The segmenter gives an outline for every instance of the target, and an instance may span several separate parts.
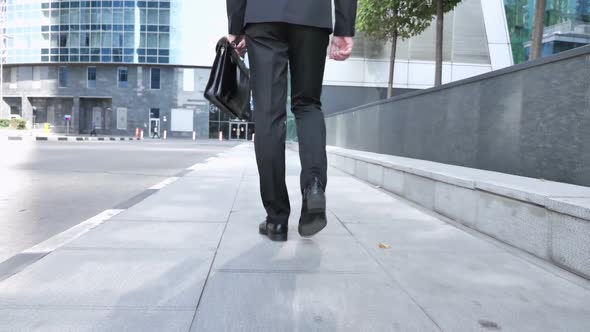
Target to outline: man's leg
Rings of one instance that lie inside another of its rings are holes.
[[[324,71],[329,34],[327,30],[305,26],[289,25],[289,54],[291,77],[292,110],[295,116],[299,143],[299,150],[302,169],[300,178],[303,197],[301,215],[298,228],[299,234],[306,237],[315,235],[327,225],[325,190],[327,182],[326,132],[324,115],[321,110],[321,95]]]
[[[289,34],[289,54],[291,77],[291,98],[292,108],[296,121],[299,145],[299,151],[302,169],[300,179],[302,192],[310,185],[314,178],[319,178],[324,190],[327,182],[326,134],[325,121],[321,108],[321,98],[323,79],[329,36],[329,32],[324,29],[294,25],[290,25]]]
[[[288,49],[285,31],[285,25],[280,23],[249,24],[246,29],[247,44],[254,104],[254,113],[256,130],[255,149],[260,181],[260,186],[262,201],[267,213],[267,221],[274,224],[287,224],[290,212],[290,204],[285,179],[285,155],[286,117],[287,83]]]

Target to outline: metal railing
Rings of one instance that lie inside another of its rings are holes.
[[[584,34],[590,34],[590,24],[586,22],[576,21],[571,21],[571,20],[562,23],[547,27],[545,27],[544,31],[544,35],[561,34],[571,33]]]

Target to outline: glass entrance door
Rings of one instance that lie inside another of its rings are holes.
[[[230,134],[229,136],[231,140],[246,140],[247,138],[248,128],[248,124],[246,123],[232,122],[234,123],[230,123]]]
[[[97,129],[102,129],[102,108],[100,107],[93,107],[92,110],[92,129],[96,128]]]
[[[152,138],[153,137],[155,136],[160,137],[160,119],[156,119],[152,118],[149,122],[149,134]]]
[[[237,140],[239,135],[238,130],[239,124],[237,123],[230,123],[230,134],[229,136],[231,140]]]

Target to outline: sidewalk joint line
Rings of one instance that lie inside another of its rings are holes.
[[[271,270],[249,269],[225,269],[216,269],[215,272],[222,273],[233,273],[256,274],[296,274],[319,275],[323,274],[332,275],[373,275],[376,273],[372,271],[365,271],[367,272],[359,271],[347,271],[339,270],[341,271],[333,270],[314,271],[306,270]]]
[[[419,304],[416,300],[403,286],[383,265],[380,260],[378,260],[372,252],[372,251],[367,248],[354,234],[340,219],[336,213],[330,209],[329,210],[334,216],[349,233],[352,237],[360,246],[377,264],[380,268],[400,289],[420,310],[440,331],[444,331],[442,328],[426,310],[423,306]]]
[[[224,224],[225,222],[226,221],[216,220],[218,221],[212,220],[184,220],[162,219],[128,219],[120,218],[116,220],[118,222],[139,223],[143,222],[148,223],[190,223],[195,224],[193,223],[210,224]]]
[[[69,246],[59,248],[60,251],[148,251],[167,252],[188,251],[201,250],[207,252],[211,251],[211,252],[215,251],[215,247],[187,247],[181,248],[173,247],[142,247],[110,247],[103,246],[87,247],[77,247]]]
[[[223,230],[221,234],[216,248],[212,259],[210,265],[209,270],[206,277],[201,290],[197,304],[195,308],[194,314],[189,327],[188,331],[192,331],[191,330],[197,318],[197,313],[205,292],[207,284],[211,275],[217,254],[226,231],[230,220],[231,219],[232,211],[237,201],[238,196],[242,185],[244,180],[245,169],[242,169],[242,173],[240,179],[239,185],[236,189],[231,207]]]

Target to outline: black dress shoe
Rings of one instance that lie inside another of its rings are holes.
[[[323,187],[319,179],[315,178],[314,179],[311,184],[304,190],[301,216],[298,229],[300,235],[304,237],[309,237],[315,235],[327,226],[326,209],[326,200]]]
[[[273,241],[287,241],[288,225],[284,224],[276,224],[265,221],[259,224],[259,233],[267,236]]]

